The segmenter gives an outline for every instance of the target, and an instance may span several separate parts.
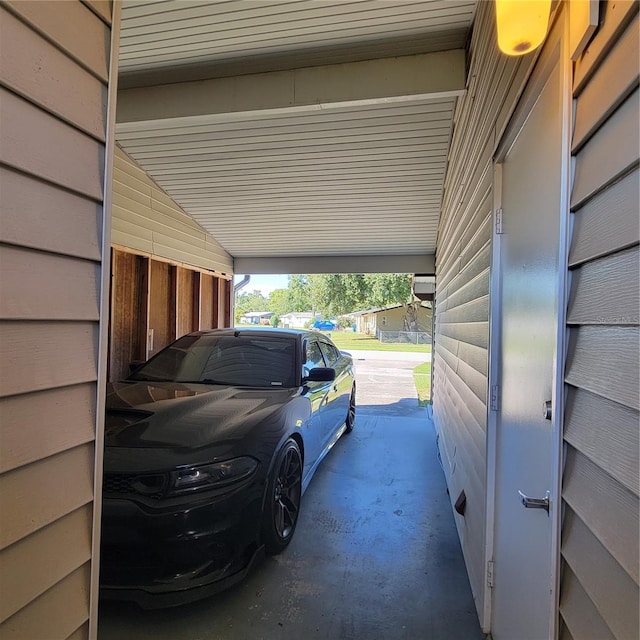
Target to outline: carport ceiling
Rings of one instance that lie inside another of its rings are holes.
[[[465,89],[465,45],[474,15],[476,0],[259,1],[255,0],[143,2],[124,0],[122,16],[117,141],[161,187],[234,256],[236,272],[300,272],[301,256],[317,271],[353,271],[379,269],[382,258],[390,271],[428,272],[433,269],[433,256],[456,99]]]

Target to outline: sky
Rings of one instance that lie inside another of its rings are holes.
[[[251,275],[251,279],[249,283],[243,287],[242,292],[252,292],[257,289],[266,297],[275,289],[285,289],[288,285],[288,275]],[[243,279],[244,274],[234,274],[234,284],[236,284]]]

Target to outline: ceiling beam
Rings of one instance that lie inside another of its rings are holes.
[[[424,275],[435,275],[435,255],[419,254],[421,255],[358,255],[283,257],[235,257],[234,262],[234,274],[305,274],[350,273],[418,273]]]
[[[265,112],[280,112],[307,111],[339,107],[443,98],[461,95],[465,89],[465,50],[457,50],[294,69],[289,70],[120,90],[118,94],[117,119],[120,131],[127,131],[126,123],[150,122],[181,118],[201,118],[203,122],[212,116],[219,118],[222,114],[242,114],[255,116]]]

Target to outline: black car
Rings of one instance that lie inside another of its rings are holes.
[[[264,553],[282,552],[294,534],[302,496],[317,466],[342,434],[353,430],[355,415],[355,384],[352,358],[319,332],[246,328],[195,332],[180,338],[133,372],[128,379],[110,386],[107,393],[102,522],[101,591],[103,597],[134,600],[144,607],[172,606],[218,592],[241,579]]]

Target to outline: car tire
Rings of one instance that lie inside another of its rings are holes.
[[[352,389],[347,416],[345,422],[346,428],[344,433],[348,433],[352,432],[355,425],[356,403],[356,390],[354,385]]]
[[[298,518],[301,499],[302,477],[302,458],[299,447],[295,440],[290,438],[285,443],[278,453],[273,470],[268,482],[263,518],[262,532],[265,551],[270,554],[277,554],[284,550],[290,542],[294,534]]]

